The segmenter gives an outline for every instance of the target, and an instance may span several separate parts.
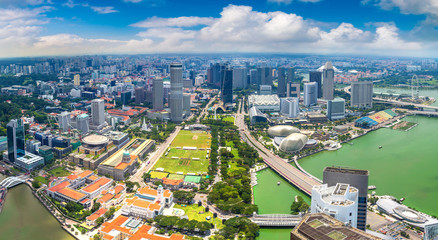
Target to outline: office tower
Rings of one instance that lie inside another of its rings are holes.
[[[357,228],[358,212],[358,189],[345,183],[337,183],[333,186],[328,186],[328,184],[317,185],[312,188],[311,203],[311,213],[324,213],[333,217],[337,219],[347,225]]]
[[[93,126],[102,126],[105,122],[105,118],[104,114],[105,110],[104,100],[100,99],[93,99],[91,105],[92,123]]]
[[[184,93],[183,96],[183,110],[185,114],[190,114],[191,106],[191,95],[187,93]]]
[[[204,82],[204,77],[202,76],[196,76],[195,81],[195,86],[201,86]]]
[[[171,112],[170,116],[172,121],[177,122],[181,122],[183,119],[183,98],[182,83],[183,85],[182,78],[182,64],[180,63],[172,63],[170,66],[170,79],[171,83],[170,87],[169,104]]]
[[[7,129],[7,140],[8,158],[9,162],[14,163],[17,159],[17,158],[21,157],[25,155],[25,133],[23,124],[21,119],[13,119],[8,123],[6,127]]]
[[[129,103],[131,100],[131,91],[125,91],[121,93],[121,100],[122,104],[129,104]]]
[[[317,103],[317,86],[318,86],[316,82],[312,82],[308,83],[304,83],[304,105],[308,107]]]
[[[298,117],[299,111],[299,102],[298,98],[281,98],[280,101],[280,112],[284,115],[288,117],[294,118]]]
[[[257,73],[258,73],[257,69],[251,69],[250,71],[249,69],[250,83],[251,84],[257,84]]]
[[[257,84],[260,85],[272,85],[272,69],[269,67],[260,67],[258,68],[257,69]]]
[[[277,95],[280,97],[285,97],[286,95],[286,71],[284,67],[280,67],[279,69],[278,67],[278,80]]]
[[[260,85],[259,88],[259,95],[271,95],[272,93],[272,86],[270,85]]]
[[[323,183],[329,186],[334,186],[338,183],[344,183],[354,187],[359,190],[358,203],[358,209],[357,228],[365,231],[366,226],[367,204],[368,182],[368,176],[369,174],[367,170],[359,170],[334,167],[325,167],[323,174]]]
[[[76,117],[76,127],[78,131],[82,134],[84,134],[88,133],[89,129],[89,118],[88,114],[81,114]]]
[[[287,81],[287,82],[291,83],[295,81],[295,70],[292,66],[291,68],[288,68]]]
[[[162,110],[163,108],[164,91],[163,86],[163,82],[162,78],[158,77],[156,77],[153,81],[153,109],[156,110]]]
[[[290,86],[290,97],[294,97],[299,98],[300,96],[300,84],[298,83],[291,83]]]
[[[352,82],[351,85],[351,106],[354,107],[372,107],[373,95],[373,82],[369,81],[363,81],[361,82]]]
[[[78,74],[74,75],[74,86],[80,86],[80,76],[81,75]]]
[[[326,63],[323,70],[323,98],[326,100],[333,100],[334,98],[334,69],[332,64],[330,61]]]
[[[145,88],[141,87],[135,89],[135,103],[137,104],[141,104],[145,102],[146,100],[146,92]]]
[[[222,77],[223,75],[223,80],[221,86],[221,98],[224,104],[231,103],[233,102],[233,94],[232,96],[233,90],[233,72],[229,65],[223,70],[223,72]]]
[[[286,97],[289,98],[290,96],[290,91],[291,91],[290,87],[290,83],[286,83]]]
[[[222,75],[223,71],[225,67],[223,64],[219,63],[215,63],[207,69],[208,81],[212,84],[216,85],[217,86],[221,86],[223,76]]]
[[[322,72],[316,71],[311,71],[313,72],[309,72],[309,81],[312,82],[316,82],[317,84],[317,96],[318,98],[322,98]]]
[[[243,89],[247,88],[247,79],[246,75],[245,70],[244,68],[234,68],[233,71],[233,89]]]
[[[65,111],[58,115],[58,120],[59,128],[64,132],[68,131],[70,122],[70,113],[66,111]]]
[[[184,79],[183,82],[183,88],[192,88],[193,86],[192,80],[190,79]]]
[[[341,119],[345,118],[345,100],[341,98],[335,98],[337,99],[327,101],[327,117],[332,121]]]

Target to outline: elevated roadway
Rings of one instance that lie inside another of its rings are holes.
[[[8,188],[8,189],[18,185],[22,183],[25,183],[28,178],[28,176],[24,175],[20,175],[22,176],[14,177],[9,177],[4,179],[0,182],[0,186],[2,186]]]
[[[293,166],[286,161],[274,154],[254,138],[250,133],[247,127],[244,122],[245,113],[242,110],[242,100],[238,106],[238,110],[235,116],[235,123],[239,129],[240,135],[242,139],[257,150],[259,154],[263,159],[266,164],[289,182],[298,188],[305,193],[310,196],[313,186],[320,185],[320,183]]]
[[[250,218],[252,222],[256,224],[261,227],[293,227],[297,225],[298,225],[302,218],[300,215],[282,214],[267,214],[259,215],[255,214],[254,216]]]

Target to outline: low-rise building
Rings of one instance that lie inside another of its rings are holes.
[[[101,208],[86,218],[86,224],[89,226],[94,226],[98,225],[96,223],[97,219],[104,216],[104,215],[107,211],[107,209],[103,208]]]
[[[173,193],[168,190],[164,190],[162,186],[160,185],[157,190],[148,187],[138,189],[137,192],[133,198],[127,199],[125,200],[125,204],[122,208],[122,214],[129,216],[145,218],[146,219],[153,218],[159,215],[162,215],[164,208],[173,205]]]

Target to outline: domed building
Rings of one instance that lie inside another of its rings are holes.
[[[299,133],[292,133],[283,140],[280,145],[280,150],[287,152],[295,152],[301,150],[305,145],[308,140],[308,138],[306,135]]]
[[[271,127],[268,130],[268,135],[272,137],[285,137],[290,135],[291,134],[296,133],[300,133],[300,130],[297,128],[292,126],[286,125],[279,125]]]

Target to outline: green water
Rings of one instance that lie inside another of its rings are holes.
[[[438,148],[437,144],[438,134],[438,118],[416,117],[406,117],[404,120],[420,123],[408,132],[388,129],[382,129],[370,133],[364,136],[352,141],[353,145],[345,144],[338,151],[325,151],[299,160],[300,165],[310,173],[319,178],[322,178],[322,172],[325,166],[344,166],[361,169],[366,169],[370,171],[369,184],[377,187],[376,191],[378,195],[391,195],[399,198],[406,197],[405,204],[432,215],[438,215]],[[382,149],[378,148],[382,145]]]
[[[310,205],[310,198],[291,185],[278,175],[272,169],[266,169],[257,173],[258,184],[254,188],[254,198],[255,202],[259,207],[259,214],[276,213],[290,213],[290,207],[296,195],[302,196]],[[289,239],[291,228],[262,228],[260,231],[260,235],[259,239],[264,240],[277,240]],[[281,185],[277,185],[278,181],[280,181]]]
[[[33,195],[28,187],[22,184],[11,189],[8,192],[3,210],[0,216],[0,239],[21,240],[73,240],[74,238],[64,231],[56,220]]]

